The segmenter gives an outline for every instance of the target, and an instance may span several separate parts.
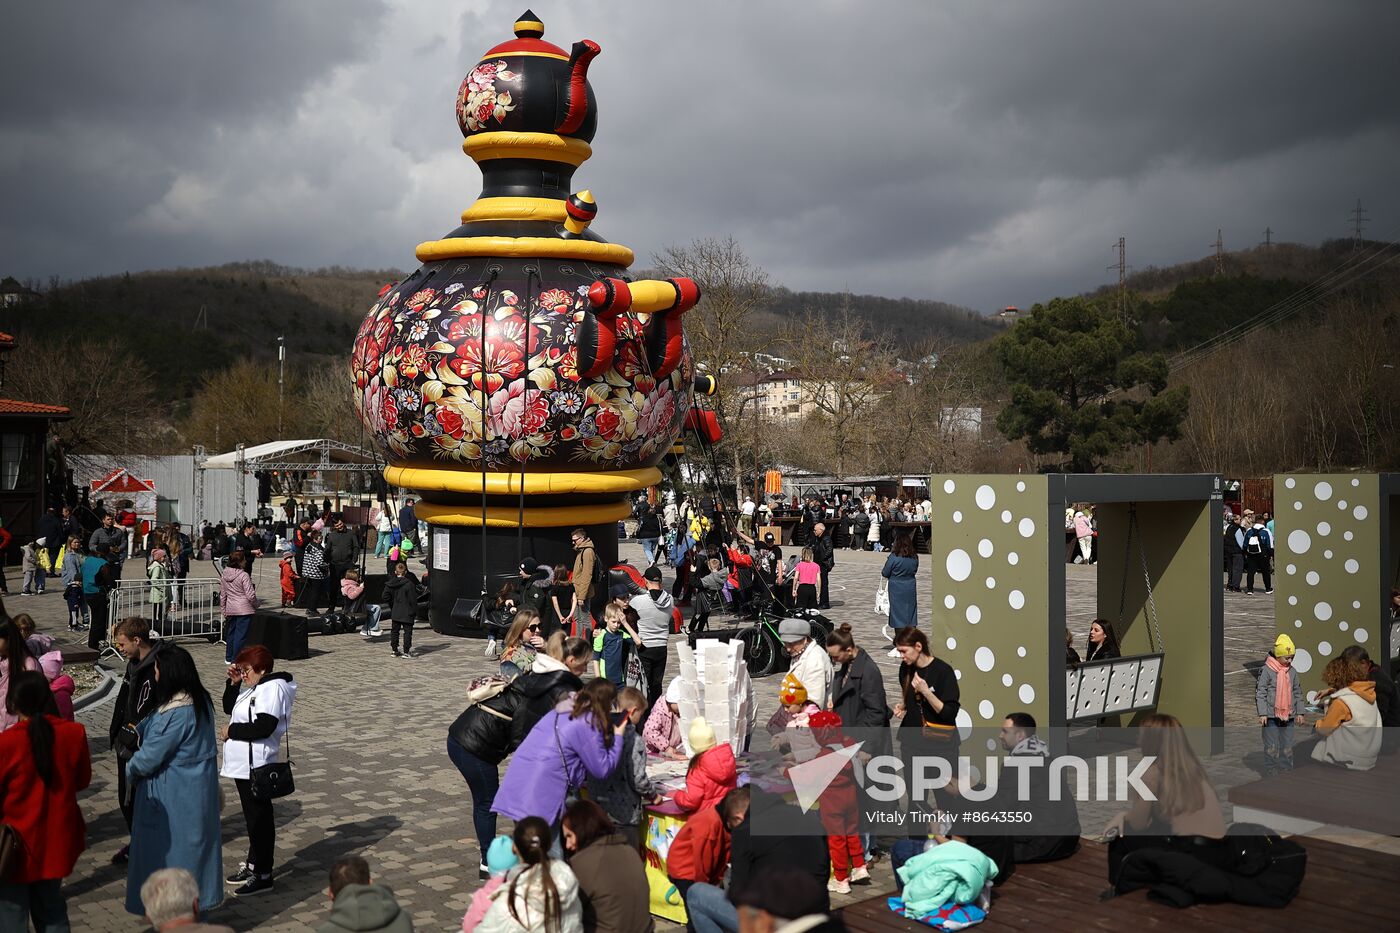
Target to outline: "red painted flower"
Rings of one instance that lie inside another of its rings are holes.
[[[483,361],[481,341],[469,340],[458,346],[455,357],[448,365],[459,377],[470,380],[478,388],[483,388],[489,393],[497,392],[507,381],[519,378],[524,371],[525,363],[523,349],[513,341],[496,336],[488,336]]]
[[[386,392],[384,393],[381,405],[382,419],[382,423],[387,431],[392,431],[397,427],[398,413],[397,404],[392,395]]]
[[[464,421],[462,415],[452,408],[437,406],[435,413],[435,417],[444,434],[446,434],[455,439],[459,440],[463,437]]]
[[[572,297],[568,291],[556,288],[544,291],[538,298],[539,307],[543,310],[555,313],[566,313],[571,309]]]
[[[406,303],[405,308],[411,311],[419,311],[431,303],[438,293],[435,289],[428,288],[420,290],[412,295]]]
[[[528,392],[522,382],[516,381],[503,388],[491,397],[489,411],[489,423],[492,434],[512,439],[519,439],[538,433],[547,425],[549,418],[549,406],[546,394],[531,386]]]
[[[614,409],[607,407],[600,407],[595,417],[595,423],[597,427],[599,436],[608,439],[614,438],[622,423],[622,418]]]
[[[416,378],[427,365],[427,351],[421,344],[411,344],[403,348],[402,357],[398,364],[398,372],[409,379]]]

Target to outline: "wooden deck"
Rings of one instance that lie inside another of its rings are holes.
[[[1295,770],[1230,788],[1227,799],[1238,809],[1245,808],[1281,815],[1290,820],[1353,828],[1387,835],[1400,836],[1400,754],[1382,755],[1376,767],[1369,771],[1353,771],[1300,759]]]
[[[1389,930],[1400,928],[1393,902],[1387,897],[1400,877],[1400,857],[1308,838],[1295,837],[1308,851],[1307,871],[1299,895],[1283,910],[1226,904],[1200,905],[1181,910],[1150,901],[1145,890],[1100,902],[1099,894],[1107,888],[1107,846],[1085,840],[1076,856],[1054,863],[1017,866],[1014,876],[997,891],[986,921],[975,928],[979,931],[1016,930],[1055,931],[1107,930],[1118,931],[1217,929],[1249,933],[1276,933],[1283,929],[1332,930],[1336,929]],[[886,905],[886,893],[839,910],[839,915],[851,933],[929,930],[926,926],[894,915]]]

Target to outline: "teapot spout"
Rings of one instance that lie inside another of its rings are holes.
[[[592,40],[585,39],[573,44],[570,60],[570,76],[563,100],[563,116],[554,131],[561,135],[568,135],[578,131],[587,116],[588,106],[587,72],[591,60],[601,52],[600,46]]]

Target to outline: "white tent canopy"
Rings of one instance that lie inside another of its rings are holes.
[[[243,470],[346,470],[379,469],[379,460],[373,453],[332,439],[306,439],[268,442],[208,457],[202,463],[203,469],[238,469],[241,455]]]

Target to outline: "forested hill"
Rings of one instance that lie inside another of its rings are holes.
[[[278,336],[285,337],[289,358],[302,365],[332,358],[348,359],[355,332],[382,285],[403,275],[393,270],[297,270],[266,262],[246,262],[211,268],[168,270],[89,279],[44,289],[41,298],[23,307],[0,311],[0,330],[19,336],[22,347],[27,340],[112,339],[159,373],[166,390],[181,395],[191,394],[207,376],[245,358],[264,362],[276,360]]]
[[[395,270],[293,269],[265,261],[235,263],[213,268],[166,270],[89,279],[40,289],[42,297],[21,310],[0,311],[0,330],[28,339],[71,340],[86,337],[112,338],[162,373],[167,385],[180,394],[192,392],[209,373],[220,371],[241,358],[264,362],[276,360],[277,336],[285,337],[289,357],[301,365],[348,356],[356,329],[382,286],[406,274]],[[998,333],[998,325],[968,309],[933,301],[795,291],[774,287],[770,302],[749,321],[755,335],[774,333],[808,312],[836,314],[847,301],[855,315],[865,320],[871,332],[887,336],[899,350],[917,350],[929,337],[965,343]]]
[[[1223,273],[1217,275],[1214,257],[1164,268],[1149,268],[1128,277],[1127,284],[1144,349],[1173,352],[1192,347],[1270,309],[1295,308],[1294,320],[1305,321],[1342,299],[1366,303],[1382,300],[1400,290],[1400,250],[1383,243],[1339,240],[1312,247],[1295,244],[1278,244],[1225,255]],[[1116,299],[1117,286],[1104,286],[1089,295],[1110,302]]]

